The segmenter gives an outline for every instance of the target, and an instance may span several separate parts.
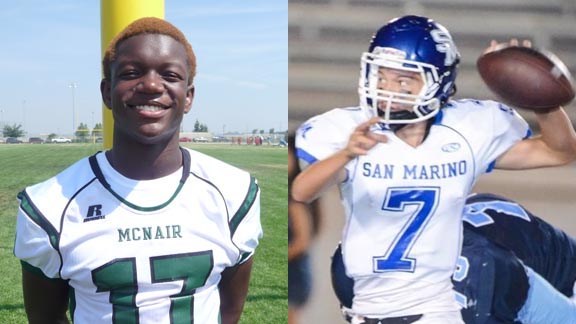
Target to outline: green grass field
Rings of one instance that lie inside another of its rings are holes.
[[[249,293],[241,323],[287,323],[287,149],[275,147],[254,147],[230,145],[188,144],[187,146],[222,160],[250,172],[258,179],[261,190],[261,216],[264,234],[256,253]],[[82,157],[90,155],[101,149],[101,145],[85,144],[58,144],[36,145],[20,144],[22,145],[0,145],[0,274],[0,323],[12,324],[27,323],[23,307],[19,261],[13,255],[14,230],[17,207],[16,194],[26,186],[42,181],[54,175]]]

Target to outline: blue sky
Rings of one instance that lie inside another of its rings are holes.
[[[266,134],[270,128],[286,130],[287,126],[288,78],[287,1],[283,0],[192,0],[165,0],[165,18],[183,31],[194,48],[198,63],[195,98],[191,112],[184,118],[184,131],[191,131],[196,120],[208,126],[210,131],[218,135],[224,131],[250,131],[263,128]],[[77,124],[81,122],[91,125],[101,121],[102,105],[99,88],[101,76],[100,7],[100,0],[22,0],[4,2],[0,14],[0,96],[0,124],[22,124],[28,136],[46,135],[52,133],[67,135],[73,132],[73,97]],[[72,81],[78,86],[74,89],[70,88]]]

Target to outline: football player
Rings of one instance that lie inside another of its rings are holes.
[[[475,194],[468,197],[464,210],[464,244],[453,279],[457,301],[462,307],[462,314],[466,324],[511,324],[515,323],[530,324],[567,324],[576,323],[576,307],[574,292],[576,280],[576,240],[535,215],[517,203],[492,194]],[[354,281],[346,275],[339,246],[333,256],[331,268],[333,287],[342,307],[343,315],[349,322],[353,322],[353,317],[348,310],[352,306]]]
[[[104,77],[101,83],[101,94],[114,119],[113,148],[81,160],[47,181],[28,187],[18,194],[19,206],[14,254],[21,259],[25,309],[30,323],[67,323],[66,310],[74,323],[238,323],[247,293],[254,251],[262,234],[259,203],[260,191],[255,179],[248,173],[205,155],[179,146],[179,132],[184,114],[190,111],[194,94],[195,57],[192,48],[181,31],[166,21],[156,18],[142,18],[128,25],[107,47],[103,60]]]
[[[347,218],[342,237],[342,249],[347,272],[354,280],[354,297],[351,312],[368,323],[374,321],[428,324],[435,323],[450,324],[463,322],[454,294],[451,278],[462,244],[461,217],[466,197],[480,175],[495,168],[515,170],[564,165],[576,159],[576,134],[569,119],[561,106],[535,115],[541,134],[532,138],[528,125],[512,108],[494,101],[468,100],[450,100],[456,90],[456,77],[460,55],[448,30],[429,18],[411,15],[394,19],[378,30],[372,39],[368,52],[361,54],[362,67],[359,84],[360,105],[356,107],[338,108],[312,118],[303,124],[297,132],[297,153],[305,169],[294,181],[291,194],[296,201],[311,202],[331,186],[339,185]],[[488,50],[494,49],[494,42]]]

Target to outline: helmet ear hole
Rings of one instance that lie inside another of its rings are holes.
[[[456,93],[455,80],[460,59],[460,55],[448,30],[441,25],[426,17],[409,15],[392,20],[378,30],[372,39],[368,52],[363,53],[361,60],[361,71],[359,85],[360,106],[365,109],[369,116],[381,116],[383,124],[405,124],[419,122],[433,117],[447,102]],[[419,73],[425,85],[419,94],[408,94],[390,91],[381,91],[374,79],[374,72],[382,68],[399,70]],[[388,101],[387,108],[400,105],[410,107],[413,113],[410,118],[403,115],[406,119],[398,119],[399,114],[392,114],[388,111],[383,114],[379,113],[378,103],[384,100]]]

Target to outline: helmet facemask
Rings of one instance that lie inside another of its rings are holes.
[[[367,111],[370,117],[379,116],[384,124],[410,124],[419,122],[429,119],[437,114],[442,104],[437,96],[441,83],[442,76],[438,76],[438,69],[433,65],[421,62],[407,60],[400,57],[394,49],[384,49],[376,47],[372,53],[363,53],[361,60],[361,73],[359,84],[360,105]],[[379,71],[384,68],[405,71],[418,74],[422,78],[423,86],[419,93],[410,94],[379,89]],[[404,109],[393,112],[391,108],[393,106],[403,105]]]

